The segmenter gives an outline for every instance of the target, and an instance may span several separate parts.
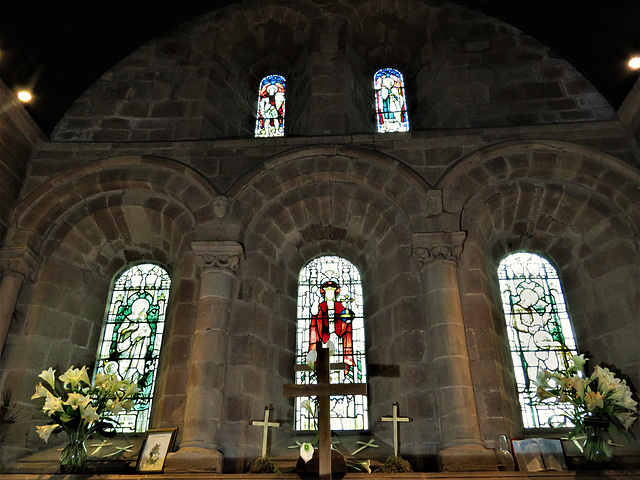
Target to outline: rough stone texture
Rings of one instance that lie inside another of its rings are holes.
[[[44,135],[26,113],[15,96],[0,79],[0,206],[0,245],[4,244],[5,238],[11,222],[9,216],[17,200],[24,182],[28,162],[35,148],[45,140]]]
[[[173,280],[151,421],[153,428],[179,427],[178,446],[181,441],[201,279],[192,244],[199,241],[235,241],[244,247],[244,256],[231,289],[227,341],[215,355],[226,363],[209,378],[221,394],[209,399],[226,473],[243,472],[261,447],[248,423],[272,405],[274,418],[288,425],[272,432],[272,444],[292,443],[293,404],[282,396],[282,385],[293,381],[297,280],[301,267],[322,254],[342,255],[358,267],[363,278],[371,434],[388,445],[392,442],[391,426],[376,422],[395,403],[415,421],[400,428],[400,450],[419,471],[435,470],[443,439],[438,384],[443,374],[430,363],[438,345],[428,329],[440,319],[432,319],[411,238],[415,233],[467,232],[457,271],[465,333],[458,346],[467,350],[475,408],[482,442],[491,449],[496,434],[524,435],[495,269],[506,254],[525,249],[546,256],[559,270],[580,349],[626,373],[634,387],[640,385],[639,273],[640,189],[637,96],[623,106],[620,121],[599,94],[565,61],[511,26],[447,2],[246,2],[210,13],[146,44],[102,76],[69,110],[46,143],[20,107],[0,114],[0,183],[0,235],[5,248],[32,249],[39,262],[22,286],[0,362],[0,389],[10,389],[24,414],[2,441],[0,460],[14,459],[45,447],[32,428],[42,420],[29,400],[41,369],[94,362],[112,281],[128,265],[147,260],[167,267]],[[375,70],[389,65],[404,71],[412,130],[406,134],[374,134],[372,77]],[[252,138],[258,81],[269,73],[283,73],[288,83],[286,138],[258,139]],[[226,212],[218,216],[211,202],[222,194],[229,200]],[[491,464],[471,455],[470,464]]]

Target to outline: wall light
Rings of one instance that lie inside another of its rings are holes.
[[[32,98],[32,97],[31,93],[25,90],[23,90],[18,92],[17,96],[19,100],[25,103],[30,101]]]
[[[640,56],[637,56],[633,57],[629,60],[628,65],[630,68],[635,70],[640,69]]]

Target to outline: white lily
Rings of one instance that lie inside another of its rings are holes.
[[[311,443],[304,442],[300,447],[300,456],[304,461],[306,464],[313,457],[314,449]]]
[[[51,434],[55,429],[59,427],[59,425],[55,424],[49,424],[51,425],[37,426],[36,425],[37,432],[41,439],[42,438],[47,444],[49,438]]]
[[[32,395],[31,400],[38,398],[45,398],[49,392],[40,382],[36,387],[35,393]]]
[[[43,370],[41,374],[37,375],[44,380],[53,388],[55,388],[55,370],[53,370],[51,366],[48,370]]]
[[[54,413],[59,412],[64,412],[62,400],[58,397],[53,395],[49,392],[48,392],[43,409],[42,407],[43,412],[50,416]]]

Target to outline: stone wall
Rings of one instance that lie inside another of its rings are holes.
[[[44,135],[31,119],[15,96],[15,92],[10,91],[0,79],[0,206],[0,246],[4,243],[5,236],[10,225],[10,213],[18,198],[25,176],[29,159],[36,146],[44,141]]]
[[[606,120],[614,118],[613,109],[574,68],[543,45],[509,25],[460,6],[409,1],[399,2],[342,2],[339,8],[302,0],[283,6],[264,5],[260,2],[246,2],[201,17],[141,47],[100,78],[69,110],[52,135],[58,141],[147,141],[251,137],[254,130],[259,79],[275,72],[287,78],[286,131],[288,135],[308,135],[373,133],[376,129],[373,107],[373,75],[378,68],[393,67],[405,73],[410,123],[416,129],[533,125]]]
[[[55,130],[53,139],[35,151],[15,209],[2,209],[3,221],[12,223],[4,248],[33,251],[36,261],[21,290],[0,364],[0,387],[14,391],[23,413],[2,450],[3,461],[43,448],[32,427],[41,419],[29,400],[39,372],[53,365],[65,368],[94,360],[111,282],[128,264],[153,261],[167,268],[173,280],[151,426],[180,428],[178,443],[202,434],[224,454],[227,472],[241,472],[259,452],[256,429],[247,424],[273,404],[275,417],[289,426],[273,433],[275,444],[291,438],[292,402],[282,396],[282,384],[293,382],[297,280],[300,269],[319,254],[340,254],[360,268],[364,290],[371,433],[387,444],[393,442],[390,427],[375,421],[395,403],[415,421],[401,430],[401,450],[420,470],[435,470],[440,449],[471,444],[492,446],[496,434],[523,435],[496,276],[497,265],[506,254],[523,249],[542,254],[558,267],[581,350],[624,371],[635,385],[640,385],[638,310],[640,159],[629,122],[619,123],[601,97],[565,62],[531,38],[498,21],[446,3],[402,2],[348,2],[333,6],[305,1],[279,6],[246,2],[208,14],[138,49],[98,80],[71,108]],[[398,66],[406,75],[412,130],[404,134],[375,135],[371,83],[376,68]],[[194,245],[210,242],[231,242],[243,253],[228,294],[218,311],[201,312],[201,279],[205,271]],[[287,138],[252,138],[258,81],[268,73],[283,73],[288,81]],[[442,234],[467,238],[454,255],[445,256],[446,292],[424,270],[414,241]],[[211,353],[216,365],[207,365],[207,352],[197,348],[199,365],[194,366],[195,332],[208,331],[202,315],[219,315],[226,343]],[[187,391],[195,391],[206,380],[212,398],[196,399],[210,431],[193,432],[195,419],[186,414]],[[461,386],[462,373],[448,376],[433,365],[454,365],[467,366],[471,381]],[[432,332],[445,331],[449,319],[454,326],[446,343]],[[28,157],[25,141],[18,141],[14,156]],[[229,202],[221,212],[212,205],[222,194]],[[21,183],[7,182],[13,200]],[[22,129],[11,125],[12,136],[22,140]],[[454,423],[456,408],[464,414],[459,428]],[[216,369],[202,378],[199,367]]]

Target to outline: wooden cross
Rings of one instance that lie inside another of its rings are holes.
[[[269,416],[270,412],[268,406],[265,406],[264,421],[260,421],[254,420],[249,423],[252,425],[259,426],[263,426],[262,451],[261,458],[266,458],[268,431],[268,427],[279,427],[282,425],[277,422],[269,422]]]
[[[367,384],[344,383],[340,384],[330,384],[329,350],[323,347],[319,341],[316,346],[318,353],[316,364],[317,384],[307,385],[284,385],[283,390],[284,397],[318,396],[319,461],[319,480],[331,480],[331,424],[330,397],[338,395],[367,395]]]
[[[409,417],[398,417],[398,404],[397,402],[393,404],[393,415],[390,417],[381,417],[378,421],[387,422],[393,422],[393,429],[394,451],[394,455],[397,456],[398,454],[398,422],[410,422],[413,420]]]
[[[352,457],[361,451],[369,447],[376,448],[380,447],[379,446],[375,444],[375,439],[371,439],[367,442],[357,441],[356,443],[362,446],[357,449],[353,452],[351,453]]]

